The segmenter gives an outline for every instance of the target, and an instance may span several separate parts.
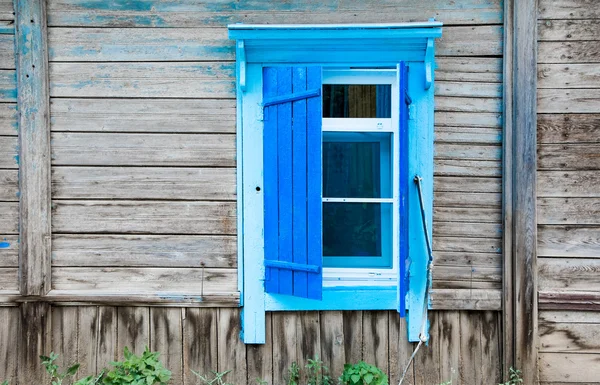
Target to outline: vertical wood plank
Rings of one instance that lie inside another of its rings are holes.
[[[422,385],[437,384],[441,383],[444,379],[440,378],[440,372],[439,351],[441,347],[439,338],[438,317],[434,315],[429,317],[430,325],[428,345],[422,345],[414,360],[415,379],[414,383],[418,385]]]
[[[258,379],[266,381],[268,385],[277,385],[281,379],[274,380],[273,375],[273,361],[272,326],[272,313],[266,313],[266,329],[267,331],[265,344],[250,344],[246,345],[248,380],[248,384],[253,384]]]
[[[390,340],[389,359],[389,374],[390,384],[395,384],[399,382],[413,352],[414,344],[408,341],[408,333],[406,319],[400,318],[396,310],[389,312],[389,336]],[[408,369],[404,379],[404,384],[414,384],[414,365],[411,365]]]
[[[50,307],[47,303],[37,302],[27,302],[20,305],[20,330],[18,334],[19,340],[17,344],[19,347],[19,372],[18,376],[20,384],[37,384],[48,383],[48,378],[40,362],[39,356],[50,352],[51,342],[50,336],[51,326],[51,320]]]
[[[240,325],[240,308],[218,308],[218,341],[219,345],[218,354],[218,371],[222,372],[228,370],[232,370],[226,377],[227,382],[238,384],[246,383],[247,379],[246,349],[240,335],[241,330]]]
[[[99,369],[106,367],[108,367],[109,363],[116,360],[118,356],[122,356],[122,352],[118,352],[118,312],[116,307],[100,306],[98,310],[97,335],[98,341],[96,349],[96,367]]]
[[[128,347],[130,351],[138,355],[142,354],[145,348],[150,345],[150,316],[148,307],[119,307],[117,310],[117,349],[119,359],[123,357],[124,348]]]
[[[501,330],[499,324],[499,314],[494,311],[486,311],[480,313],[481,321],[480,325],[482,358],[482,383],[491,383],[496,384],[502,381],[502,377],[501,366],[499,366],[498,357],[501,357],[502,354],[500,342],[501,334]]]
[[[78,312],[78,322],[77,349],[78,355],[77,359],[81,366],[80,367],[79,372],[81,376],[89,374],[93,374],[97,372],[97,368],[96,364],[97,360],[98,334],[98,306],[82,306],[76,308]]]
[[[388,320],[388,315],[386,311],[369,311],[363,313],[363,360],[368,363],[376,366],[386,373],[388,372],[388,355],[389,343]]]
[[[51,179],[50,174],[50,140],[48,70],[46,12],[46,1],[16,0],[16,49],[19,121],[20,205],[20,275],[21,293],[25,295],[45,295],[50,289],[50,237],[51,233],[50,210]]]
[[[363,359],[363,330],[362,332],[363,325],[362,321],[363,315],[363,311],[345,311],[342,313],[343,321],[344,343],[344,347],[346,362],[351,364],[355,364]]]
[[[298,312],[296,319],[296,334],[295,339],[299,342],[296,346],[297,350],[294,353],[296,360],[304,372],[301,377],[301,381],[307,382],[307,373],[306,366],[308,362],[308,359],[321,359],[320,352],[321,341],[320,336],[319,313],[313,311],[311,312]]]
[[[344,340],[343,313],[340,311],[323,311],[320,315],[321,356],[324,363],[329,367],[332,374],[336,377],[341,375],[346,362],[344,346]]]
[[[537,351],[538,341],[537,310],[537,268],[536,257],[537,235],[536,206],[537,132],[537,25],[535,21],[537,16],[537,0],[525,0],[519,2],[519,7],[514,7],[513,66],[513,146],[512,181],[513,191],[512,218],[513,222],[512,235],[513,240],[514,304],[515,365],[522,370],[524,383],[533,384],[537,382]]]
[[[434,313],[434,316],[439,318],[439,335],[440,369],[440,377],[442,381],[452,380],[453,385],[458,378],[460,350],[460,334],[459,311],[440,311]],[[498,359],[493,365],[498,368]]]
[[[218,352],[217,327],[217,309],[209,308],[204,309],[200,308],[191,308],[185,310],[185,317],[183,323],[183,359],[184,371],[183,375],[185,384],[194,384],[199,383],[197,377],[190,371],[193,370],[202,374],[208,373],[212,370],[217,370]]]
[[[160,353],[159,358],[164,365],[172,374],[171,379],[172,383],[179,384],[183,384],[183,361],[182,356],[183,340],[182,313],[182,309],[178,308],[169,308],[155,307],[150,309],[150,338],[151,344],[150,349]]]
[[[460,383],[470,384],[481,383],[481,367],[483,362],[482,358],[481,343],[479,327],[481,327],[480,317],[478,312],[466,312],[464,311],[459,313],[460,331],[460,366],[459,373]]]
[[[273,312],[272,317],[273,358],[273,379],[275,382],[280,381],[285,381],[288,377],[288,370],[293,362],[297,362],[296,354],[298,342],[296,336],[297,314],[294,312]]]
[[[19,325],[20,327],[19,310],[17,307],[0,308],[0,333],[0,371],[3,375],[2,380],[7,380],[11,384],[16,383],[18,378],[18,372],[19,350],[25,347],[19,345]]]
[[[51,308],[51,350],[59,356],[56,361],[56,364],[63,368],[69,367],[78,362],[77,336],[78,324],[78,312],[76,307],[59,307],[55,306]],[[49,351],[44,354],[48,355]]]

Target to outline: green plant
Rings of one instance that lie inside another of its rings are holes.
[[[256,385],[268,385],[268,382],[265,380],[261,378],[257,378],[255,379]]]
[[[81,379],[75,382],[73,385],[97,385],[102,383],[102,381],[101,381],[105,371],[103,369],[99,375],[95,376],[91,375]]]
[[[158,359],[159,353],[150,351],[147,347],[141,356],[135,355],[126,347],[124,349],[124,361],[120,362],[112,362],[113,369],[107,373],[103,379],[102,383],[106,385],[151,385],[156,384],[165,385],[170,380],[171,372],[163,367],[162,363]]]
[[[440,384],[438,385],[452,385],[452,380],[449,380]]]
[[[329,375],[329,369],[317,356],[313,359],[309,359],[305,366],[307,370],[307,385],[333,385],[333,381]]]
[[[295,362],[292,362],[291,366],[288,369],[288,377],[286,380],[287,385],[299,385],[300,373],[300,369],[299,365]]]
[[[6,380],[1,383],[3,384],[0,384],[1,385],[9,385],[8,380]]]
[[[47,372],[51,377],[51,385],[61,385],[65,379],[65,378],[74,376],[79,368],[80,364],[75,364],[69,367],[66,371],[62,372],[59,371],[59,366],[54,363],[59,356],[52,351],[49,356],[40,355],[40,359],[42,360],[42,364],[45,368]]]
[[[511,367],[509,370],[509,381],[506,382],[498,385],[516,385],[523,384],[522,373],[522,371],[518,369]]]
[[[389,385],[388,378],[386,374],[381,371],[378,367],[368,364],[363,361],[361,361],[355,365],[347,364],[344,365],[344,370],[341,377],[339,379],[340,383],[344,385]]]
[[[223,379],[231,370],[228,370],[223,372],[211,371],[212,379],[211,377],[210,379],[208,375],[203,375],[198,372],[193,371],[192,369],[192,373],[198,377],[204,385],[231,385],[233,384],[225,383]]]

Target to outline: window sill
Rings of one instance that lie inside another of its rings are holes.
[[[302,298],[285,295],[265,293],[265,311],[298,311],[321,310],[392,310],[397,309],[397,286],[374,287],[365,286],[361,287],[323,287],[323,301]]]

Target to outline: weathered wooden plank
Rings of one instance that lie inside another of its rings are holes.
[[[600,62],[600,43],[596,41],[573,41],[545,42],[543,41],[538,43],[538,63],[596,63]]]
[[[388,315],[387,311],[369,311],[363,313],[363,360],[378,367],[386,374],[389,370],[388,352],[390,343],[389,339],[388,320]]]
[[[481,208],[459,207],[434,207],[433,213],[434,221],[447,222],[466,222],[497,223],[501,223],[501,208]]]
[[[539,367],[540,371],[539,376],[540,381],[556,383],[583,383],[592,385],[597,383],[597,381],[600,376],[600,365],[598,365],[600,358],[597,354],[558,353],[542,353],[539,354]]]
[[[498,58],[457,57],[440,57],[436,59],[437,67],[435,73],[436,81],[474,82],[481,82],[502,83],[502,59]]]
[[[17,76],[15,70],[0,70],[0,103],[13,102],[17,102]]]
[[[49,50],[49,60],[56,62],[89,62],[100,61],[104,62],[133,61],[230,61],[235,59],[234,41],[228,39],[226,28],[171,28],[165,29],[145,28],[49,28],[48,32]]]
[[[494,266],[502,266],[502,253],[488,253],[466,252],[456,252],[436,251],[434,257],[435,261],[433,262],[436,264],[449,266],[454,265],[483,266],[487,267]]]
[[[471,289],[433,289],[431,292],[431,305],[432,309],[441,310],[501,310],[501,302],[502,290],[496,289],[481,289],[477,290]]]
[[[421,346],[421,351],[415,356],[413,364],[414,366],[414,380],[415,385],[439,384],[446,379],[440,378],[440,359],[439,350],[437,342],[439,337],[439,326],[438,328],[439,317],[434,316],[429,318],[429,345]]]
[[[492,98],[500,98],[502,95],[502,83],[463,82],[453,81],[437,81],[436,78],[435,89],[435,93],[436,99],[441,96],[456,97],[469,97]]]
[[[18,136],[17,111],[17,105],[10,103],[0,103],[0,135],[5,136]]]
[[[0,237],[0,243],[3,247],[0,247],[0,267],[18,267],[18,247],[19,249],[18,236],[16,235],[10,235],[2,234]]]
[[[293,5],[285,3],[267,4],[260,1],[248,1],[235,3],[225,0],[201,3],[191,0],[168,3],[153,1],[118,1],[110,8],[99,3],[80,0],[54,0],[49,2],[49,26],[69,26],[170,27],[192,27],[203,26],[220,27],[228,24],[241,22],[248,23],[352,23],[422,21],[427,14],[441,20],[446,24],[499,24],[502,19],[501,3],[496,0],[469,0],[461,4],[411,0],[400,3],[392,1],[378,2],[374,4],[349,1],[315,3],[311,1],[296,1]]]
[[[434,148],[434,159],[445,159],[476,160],[497,160],[501,159],[501,146],[481,145],[453,144],[447,143],[438,143]]]
[[[19,158],[17,152],[18,141],[17,137],[7,136],[0,136],[0,168],[16,169],[18,166]]]
[[[482,161],[464,160],[442,159],[434,159],[434,171],[436,176],[466,176],[501,177],[501,162],[497,161]]]
[[[323,361],[329,368],[332,374],[336,375],[343,372],[344,366],[346,362],[345,358],[344,341],[343,313],[340,311],[327,311],[320,314],[320,329],[321,349],[320,356]]]
[[[85,290],[101,290],[107,293],[121,294],[150,293],[163,292],[165,297],[179,293],[183,295],[202,296],[201,294],[232,293],[237,291],[237,269],[216,268],[115,268],[77,268],[57,267],[52,269],[52,289],[57,290],[80,290],[83,296]]]
[[[400,318],[396,312],[392,311],[387,313],[389,314],[389,336],[390,340],[389,353],[389,365],[390,369],[389,374],[389,383],[394,384],[399,383],[400,379],[413,351],[414,344],[409,343],[407,337],[408,334],[406,321]],[[414,384],[414,368],[412,365],[406,373],[404,381],[408,384]]]
[[[298,340],[297,349],[295,353],[298,363],[301,367],[305,368],[308,363],[308,359],[313,359],[320,356],[321,352],[321,344],[319,312],[314,312],[302,311],[304,312],[299,312],[296,318],[296,339]],[[301,375],[301,382],[308,382],[308,374],[306,370]]]
[[[0,234],[18,234],[19,216],[19,206],[18,202],[0,202]]]
[[[183,342],[182,309],[174,308],[159,308],[155,307],[150,309],[150,349],[160,353],[159,358],[166,368],[171,371],[171,382],[179,384],[183,384],[183,358],[182,356]]]
[[[502,130],[495,128],[481,128],[459,127],[455,127],[435,126],[435,142],[458,143],[498,144],[502,143]]]
[[[13,1],[11,0],[0,0],[0,20],[5,20],[9,21],[14,20],[14,14]]]
[[[584,198],[538,198],[538,224],[559,225],[595,225],[599,223],[600,207],[600,200]]]
[[[555,323],[580,324],[596,324],[600,323],[600,313],[593,311],[567,311],[545,310],[539,312],[539,317],[540,323],[550,324]]]
[[[119,360],[123,360],[123,353],[125,346],[132,352],[139,355],[143,352],[146,347],[150,345],[150,316],[148,307],[119,307],[117,310],[117,348]]]
[[[494,193],[501,192],[502,188],[502,182],[500,178],[478,177],[453,177],[439,176],[435,178],[434,188],[434,192],[479,192]]]
[[[539,283],[540,291],[600,291],[600,259],[574,259],[552,258],[539,258]]]
[[[434,280],[446,281],[478,281],[497,282],[501,282],[502,277],[501,266],[490,267],[476,266],[447,266],[442,264],[436,263],[434,274]]]
[[[7,35],[0,34],[0,69],[5,70],[13,70],[16,68],[15,57],[15,44],[14,35],[5,34]]]
[[[454,97],[440,96],[435,98],[435,111],[463,112],[476,113],[497,113],[501,112],[501,106],[502,102],[500,98],[486,98],[464,97]]]
[[[434,114],[436,127],[461,127],[465,128],[469,127],[478,128],[482,127],[485,128],[502,128],[502,114],[494,113],[473,113],[440,111]]]
[[[539,113],[555,113],[559,114],[566,113],[598,113],[597,107],[600,102],[600,89],[539,89],[537,93],[537,105]]]
[[[570,352],[585,353],[600,354],[600,323],[552,323],[540,321],[540,352],[550,352],[565,353]]]
[[[199,133],[235,133],[235,100],[231,99],[131,99],[125,103],[120,99],[79,99],[57,98],[51,100],[51,131],[106,132],[128,132]]]
[[[62,368],[68,368],[78,362],[78,351],[77,347],[78,333],[78,309],[75,307],[63,307],[53,306],[51,309],[51,351],[59,355],[55,363]]]
[[[18,271],[17,267],[2,267],[0,270],[0,291],[8,291],[13,292],[18,291],[19,287],[18,276]]]
[[[198,202],[130,201],[55,201],[53,212],[53,233],[140,233],[163,234],[212,234],[231,235],[235,234],[236,224],[236,205],[232,202]]]
[[[433,247],[434,250],[439,251],[464,252],[469,253],[473,252],[478,253],[501,253],[501,238],[497,237],[495,238],[489,237],[485,238],[479,237],[471,237],[445,236],[441,235],[434,238]],[[456,226],[460,226],[461,223],[452,222]]]
[[[18,364],[19,350],[23,348],[19,346],[20,335],[19,334],[20,328],[19,309],[15,307],[0,307],[0,325],[4,325],[0,329],[0,344],[3,348],[0,351],[0,372],[4,381],[5,379],[10,384],[16,384],[18,379]]]
[[[539,0],[538,17],[541,19],[587,19],[600,18],[600,10],[598,9],[593,1],[581,0]]]
[[[271,331],[272,329],[272,320],[271,313],[267,313],[265,316],[266,336],[265,344],[247,344],[246,348],[248,383],[252,384],[253,382],[258,384],[259,380],[266,381],[266,385],[274,385],[278,383],[279,379],[275,380],[273,378],[273,351]],[[323,360],[327,363],[325,356],[323,355]],[[323,349],[323,344],[320,345]]]
[[[80,306],[75,308],[78,312],[77,347],[77,362],[81,365],[78,373],[80,377],[88,373],[97,373],[97,353],[99,337],[98,335],[99,321],[98,317],[99,313],[97,306]]]
[[[581,171],[542,171],[538,172],[538,197],[585,197],[589,198],[600,197],[600,189],[597,188],[600,186],[600,174],[596,171],[579,170]]]
[[[588,89],[586,88],[596,89],[600,88],[600,70],[598,64],[582,64],[569,63],[565,64],[540,64],[538,67],[538,89],[556,89],[567,88]]]
[[[539,170],[558,170],[562,171],[577,170],[587,170],[600,169],[600,158],[598,155],[600,152],[600,144],[570,144],[556,145],[547,144],[539,146],[538,156]]]
[[[343,322],[344,340],[343,340],[346,362],[354,364],[362,360],[363,335],[363,311],[342,311]]]
[[[236,170],[232,168],[162,168],[132,167],[122,168],[108,167],[104,168],[94,167],[52,167],[52,195],[54,199],[130,199],[135,200],[142,199],[175,200],[229,200],[234,201],[236,197]],[[5,179],[7,183],[7,189],[0,190],[0,198],[4,196],[10,197],[12,192],[9,177],[17,173],[12,171],[0,171],[0,181]],[[12,194],[12,199],[16,199],[16,194]]]
[[[439,311],[434,313],[434,317],[438,317],[438,340],[437,345],[440,356],[439,365],[440,377],[446,381],[450,381],[454,384],[458,379],[458,375],[460,368],[460,316],[460,312],[456,311]]]
[[[569,20],[538,20],[538,41],[596,41],[600,40],[600,21],[592,19],[588,20]]]
[[[185,384],[196,384],[198,379],[191,371],[192,370],[202,374],[209,374],[211,370],[217,370],[218,354],[217,355],[218,343],[217,326],[218,324],[217,309],[209,309],[191,308],[185,310],[185,317],[183,321],[183,367],[186,369],[183,373]]]
[[[51,316],[50,307],[47,303],[39,302],[25,302],[19,305],[20,315],[20,328],[17,333],[18,339],[17,345],[18,357],[18,378],[19,384],[39,384],[50,383],[50,379],[43,367],[39,355],[45,354],[51,350]]]
[[[453,280],[437,279],[433,281],[432,287],[434,290],[441,289],[458,289],[481,290],[490,290],[492,289],[501,290],[502,286],[501,282],[497,281],[488,281],[466,280]]]
[[[459,372],[459,382],[467,384],[480,384],[487,383],[483,378],[482,368],[483,370],[485,356],[481,345],[480,334],[480,330],[482,326],[480,313],[473,314],[468,312],[459,312],[460,338],[460,346],[459,350],[461,359],[460,361],[461,365]]]
[[[0,201],[19,201],[18,190],[18,170],[0,170]]]
[[[503,28],[499,25],[488,25],[486,26],[455,26],[446,28],[443,35],[436,44],[436,54],[442,56],[457,56],[461,57],[472,56],[498,56],[502,55],[502,40]]]
[[[448,192],[436,192],[434,195],[434,201],[437,206],[457,206],[480,207],[497,207],[501,205],[502,199],[501,193],[470,193]]]
[[[600,228],[596,227],[562,226],[543,226],[538,226],[538,256],[543,257],[591,258],[600,258]]]
[[[538,300],[540,309],[550,310],[571,311],[600,311],[600,291],[556,291],[538,291]]]
[[[239,384],[248,383],[247,374],[246,351],[243,341],[240,337],[241,328],[240,315],[240,309],[234,308],[218,308],[218,322],[217,339],[221,346],[228,347],[224,349],[218,349],[218,371],[222,372],[230,369],[231,371],[226,378],[228,382]]]
[[[108,367],[109,363],[115,361],[117,358],[122,356],[122,351],[118,351],[118,312],[116,307],[104,306],[100,306],[98,309],[98,327],[97,331],[98,341],[96,361],[97,368]]]
[[[232,236],[185,236],[175,235],[153,236],[149,235],[131,236],[101,235],[56,235],[52,241],[52,264],[56,267],[100,266],[113,267],[237,267],[237,250],[236,238]]]
[[[52,133],[53,145],[52,149],[53,165],[104,166],[119,166],[123,165],[132,166],[202,166],[231,167],[235,166],[235,136],[228,134],[215,135],[201,134],[121,134],[93,133]]]
[[[234,63],[226,62],[165,62],[143,63],[50,63],[49,71],[50,81],[50,97],[119,97],[132,98],[147,97],[170,98],[231,98],[235,97]]]
[[[538,144],[549,144],[554,143],[559,144],[570,143],[593,142],[597,143],[600,142],[600,114],[538,114]]]

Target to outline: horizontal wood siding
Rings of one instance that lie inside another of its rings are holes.
[[[109,365],[111,361],[123,359],[123,349],[127,347],[140,354],[146,346],[160,353],[160,359],[172,373],[171,383],[185,385],[199,383],[191,370],[203,373],[231,370],[225,380],[237,385],[256,384],[257,377],[270,385],[284,384],[290,364],[297,362],[303,370],[308,358],[320,357],[329,368],[333,379],[341,374],[344,363],[355,363],[362,360],[380,367],[390,377],[390,384],[397,384],[415,345],[406,341],[406,327],[395,311],[363,312],[302,312],[268,313],[266,345],[244,345],[239,338],[240,310],[229,308],[198,308],[116,307],[104,306],[52,306],[48,314],[48,332],[44,337],[48,351],[54,351],[59,357],[56,363],[62,367],[80,362],[79,376],[98,372]],[[451,380],[453,384],[495,384],[500,382],[500,312],[434,311],[431,315],[431,339],[429,345],[421,347],[406,377],[406,384],[432,385]],[[19,338],[20,313],[18,307],[0,307],[0,377],[8,379],[13,385],[24,385],[16,375],[19,363],[14,352],[23,346],[18,344]]]
[[[540,380],[542,384],[596,384],[600,383],[600,333],[600,281],[598,277],[600,273],[600,189],[597,176],[600,172],[598,157],[600,150],[600,116],[598,106],[600,102],[600,75],[597,69],[600,56],[600,14],[596,3],[576,0],[541,0],[539,7],[538,34],[538,228],[538,254],[539,308],[539,324],[540,350],[539,358]]]
[[[18,254],[19,250],[18,235],[19,196],[18,175],[18,132],[17,128],[15,40],[14,29],[14,12],[12,0],[0,0],[0,298],[4,295],[12,295],[18,292]],[[0,372],[4,369],[9,381],[16,378],[16,352],[0,352]],[[0,322],[6,322],[18,312],[14,313],[11,309],[0,308]],[[0,329],[0,346],[10,342],[11,338],[17,338],[4,333]],[[6,333],[16,333],[16,321],[13,329],[4,329]],[[14,357],[6,356],[15,353]]]
[[[434,250],[440,255],[434,274],[435,289],[464,289],[473,294],[472,302],[462,296],[458,302],[466,308],[480,300],[477,291],[500,290],[501,189],[502,3],[498,0],[468,0],[459,4],[434,1],[321,2],[299,1],[292,4],[254,1],[237,3],[226,0],[209,3],[191,2],[121,1],[107,5],[79,0],[48,0],[48,9],[52,145],[53,265],[67,283],[74,268],[87,267],[90,272],[77,277],[86,288],[99,284],[92,273],[96,268],[100,277],[108,277],[117,268],[136,268],[143,274],[144,269],[213,267],[217,269],[235,268],[236,183],[234,43],[227,38],[226,24],[237,22],[299,23],[394,22],[421,20],[434,16],[445,23],[444,34],[436,46],[436,110]],[[484,303],[499,310],[496,299]],[[4,162],[10,163],[12,158],[7,153]]]

